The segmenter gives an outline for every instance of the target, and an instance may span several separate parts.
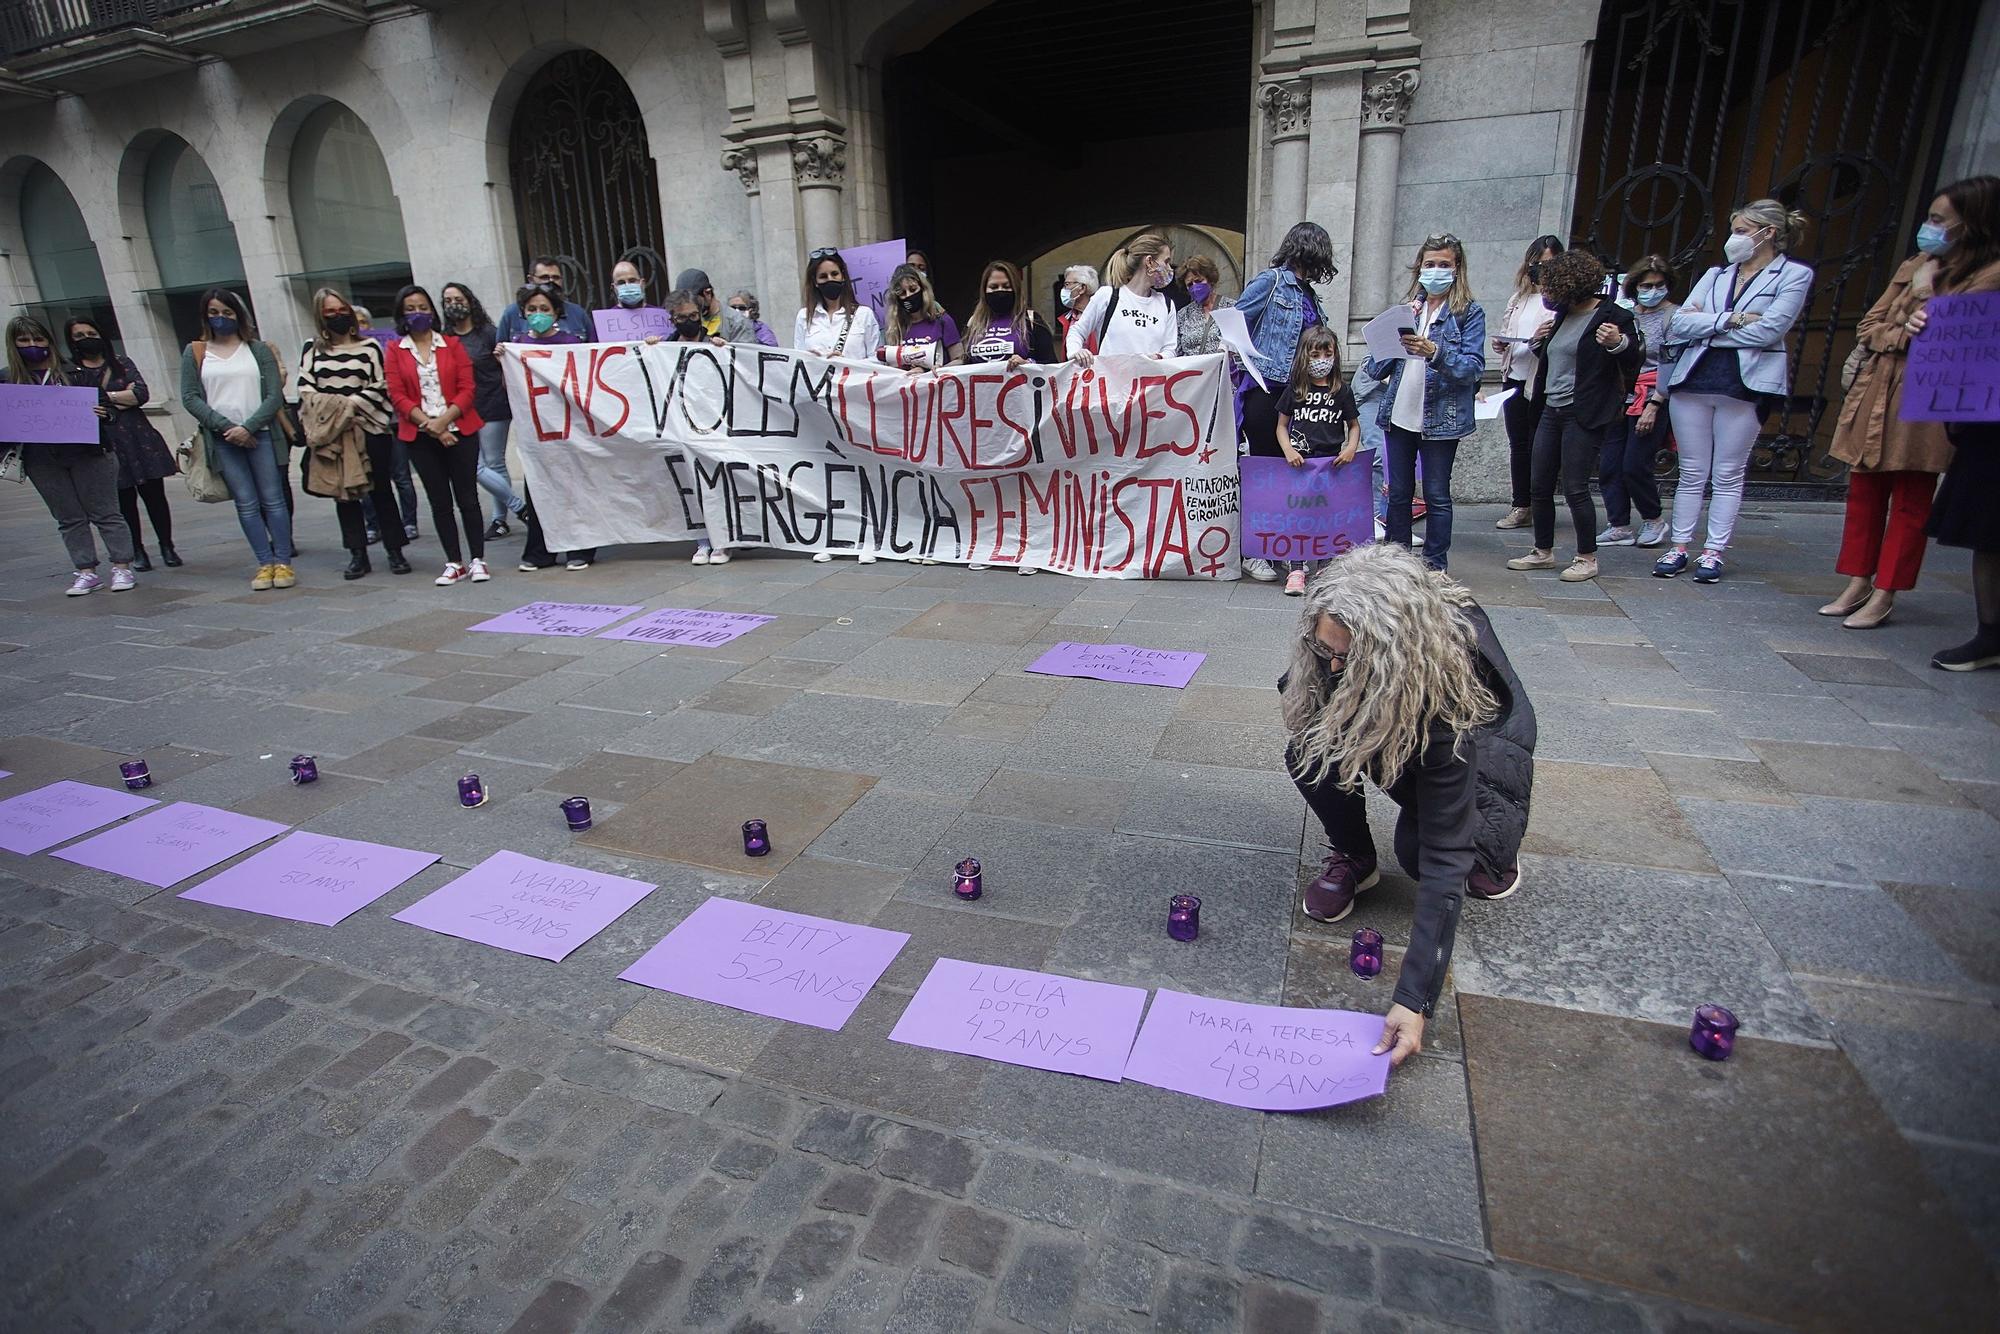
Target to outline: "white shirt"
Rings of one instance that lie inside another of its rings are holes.
[[[1532,338],[1544,322],[1553,317],[1555,312],[1546,303],[1538,291],[1510,301],[1499,332],[1512,337]],[[1532,398],[1541,359],[1524,343],[1510,343],[1502,355],[1501,368],[1502,379],[1521,380],[1523,384],[1522,394],[1524,398]]]
[[[201,378],[205,395],[212,410],[232,424],[241,425],[256,411],[263,399],[260,370],[253,351],[247,343],[239,341],[233,351],[225,354],[212,342],[207,343],[201,366]]]
[[[794,347],[799,350],[854,359],[869,359],[881,344],[883,334],[871,307],[862,304],[854,311],[851,320],[846,312],[829,314],[822,304],[808,310],[801,308],[795,320]]]
[[[1421,358],[1407,358],[1392,407],[1391,424],[1418,434],[1422,433],[1427,365]],[[1415,336],[1427,338],[1435,317],[1426,300],[1417,308]],[[1439,303],[1437,314],[1445,310],[1445,304]]]
[[[1072,358],[1086,349],[1086,339],[1103,325],[1107,305],[1115,299],[1117,303],[1109,325],[1099,342],[1097,355],[1174,356],[1177,348],[1177,328],[1174,311],[1165,295],[1157,291],[1137,298],[1126,287],[1099,287],[1071,326],[1066,338],[1066,354]]]
[[[430,359],[426,362],[410,336],[400,338],[400,345],[410,351],[418,371],[421,407],[426,417],[435,417],[445,412],[448,405],[442,392],[438,366],[439,335],[433,334]]]

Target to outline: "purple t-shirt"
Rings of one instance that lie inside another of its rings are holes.
[[[882,360],[906,367],[927,365],[934,366],[942,365],[947,360],[949,346],[960,342],[960,332],[950,313],[941,311],[936,317],[929,317],[915,321],[906,327],[898,343],[890,343],[885,336]],[[935,351],[926,356],[926,350],[934,347]]]
[[[1030,356],[1029,341],[1024,331],[1018,331],[1011,320],[993,323],[967,347],[968,360],[974,362],[1003,361],[1014,355]]]

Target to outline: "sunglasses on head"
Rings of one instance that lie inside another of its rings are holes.
[[[1423,243],[1423,248],[1428,249],[1450,247],[1461,247],[1463,243],[1454,235],[1449,232],[1428,236]]]
[[[830,258],[838,258],[840,253],[837,247],[823,247],[810,251],[809,256],[809,262],[815,263]]]

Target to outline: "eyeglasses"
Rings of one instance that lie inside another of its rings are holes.
[[[837,247],[822,247],[811,251],[808,256],[809,262],[813,263],[830,258],[838,258],[840,253]]]
[[[1324,661],[1338,664],[1344,668],[1353,652],[1341,653],[1334,651],[1315,635],[1304,635],[1303,639],[1317,657]]]

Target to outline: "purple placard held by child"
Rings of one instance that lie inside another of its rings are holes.
[[[0,383],[0,431],[9,442],[48,444],[94,444],[100,441],[102,422],[94,413],[98,403],[98,389],[53,385]]]
[[[1362,450],[1345,466],[1330,458],[1311,458],[1296,469],[1281,458],[1245,457],[1240,461],[1242,554],[1247,558],[1274,560],[1326,560],[1373,540],[1373,500],[1370,490],[1374,450]]]
[[[893,1041],[987,1058],[1012,1064],[1120,1082],[1145,1001],[1145,989],[939,957],[889,1036]]]
[[[910,937],[905,933],[837,921],[715,897],[706,901],[621,975],[624,980],[750,1012],[838,1032]]]
[[[439,858],[435,854],[325,835],[296,832],[182,894],[182,898],[289,920],[332,926],[396,888]]]
[[[650,883],[535,859],[502,850],[394,916],[396,920],[525,955],[559,961],[593,937],[657,887]]]
[[[578,637],[588,636],[641,609],[642,604],[624,605],[549,602],[534,602],[469,627],[468,631]]]
[[[33,854],[157,804],[157,800],[67,779],[0,801],[0,848],[22,854]]]
[[[1158,650],[1128,645],[1064,642],[1058,642],[1024,670],[1031,673],[1096,679],[1105,681],[1182,688],[1188,684],[1206,657],[1205,653]]]
[[[768,615],[668,608],[654,611],[630,623],[600,634],[601,638],[704,647],[720,646],[776,618]]]
[[[286,831],[287,825],[193,803],[178,802],[153,811],[53,854],[59,858],[164,888],[179,882]]]
[[[1382,1016],[1354,1012],[1259,1005],[1201,997],[1164,989],[1157,992],[1123,1072],[1132,1080],[1235,1106],[1272,1111],[1316,1109],[1383,1094],[1386,1087],[1390,1058],[1370,1054],[1382,1031]]]

